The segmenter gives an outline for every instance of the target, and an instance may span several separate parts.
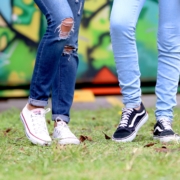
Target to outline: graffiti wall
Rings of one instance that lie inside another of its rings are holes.
[[[46,22],[44,17],[35,4],[33,0],[0,0],[0,88],[3,89],[14,88],[30,84],[32,72],[36,55],[38,44],[46,28]],[[86,0],[85,7],[80,30],[79,41],[79,54],[80,62],[77,77],[77,83],[108,83],[117,82],[117,78],[111,45],[109,31],[109,18],[113,0]],[[139,54],[139,62],[142,75],[142,81],[151,81],[156,79],[157,60],[156,39],[158,15],[157,0],[147,0],[141,13],[137,28],[137,33],[136,35]],[[1,90],[0,96],[3,96]]]

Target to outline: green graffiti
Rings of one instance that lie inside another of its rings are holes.
[[[14,3],[14,8],[17,8],[23,12],[19,15],[18,16],[14,14],[13,23],[16,24],[24,24],[22,25],[30,24],[30,23],[32,19],[32,17],[35,11],[37,11],[36,7],[35,9],[34,1],[30,1],[30,3],[29,4],[25,4],[24,5],[23,0],[15,0]]]
[[[10,87],[29,86],[30,82],[37,50],[38,44],[46,29],[46,21],[44,16],[39,11],[33,0],[11,0],[11,2],[6,12],[0,12],[0,69],[1,67],[0,76],[0,87]],[[80,60],[77,76],[77,82],[85,82],[91,83],[95,79],[97,74],[102,71],[104,67],[108,69],[110,73],[117,77],[113,55],[109,29],[109,21],[113,0],[103,0],[99,1],[95,0],[90,0],[85,2],[85,6],[79,36],[79,62]],[[147,0],[141,12],[137,26],[136,32],[136,36],[139,55],[139,61],[142,77],[141,75],[142,81],[152,81],[156,79],[157,59],[156,39],[158,20],[158,0]],[[3,14],[10,11],[13,14]],[[3,1],[2,6],[3,8]]]

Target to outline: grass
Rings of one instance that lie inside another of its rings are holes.
[[[164,144],[152,140],[152,131],[155,120],[153,109],[148,109],[149,115],[149,121],[142,127],[134,141],[129,143],[117,143],[105,138],[104,132],[108,136],[112,135],[118,123],[120,114],[118,107],[108,109],[101,109],[94,111],[71,111],[71,118],[70,129],[79,137],[81,136],[86,136],[91,140],[86,140],[78,146],[75,145],[61,146],[55,142],[49,147],[44,147],[32,145],[25,136],[23,126],[19,119],[19,110],[15,109],[11,109],[0,114],[0,179],[11,180],[21,179],[30,180],[83,180],[139,180],[143,179],[154,180],[171,180],[180,179],[179,167],[180,167],[180,143]],[[175,109],[175,113],[174,130],[180,133],[180,126],[179,121],[180,113],[180,109]],[[50,133],[54,130],[52,121],[48,126]],[[46,118],[50,120],[50,113]]]

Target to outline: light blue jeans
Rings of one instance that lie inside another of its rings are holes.
[[[29,104],[36,106],[40,106],[44,107],[47,106],[50,94],[52,94],[52,119],[54,120],[58,117],[68,123],[70,120],[69,114],[73,99],[76,78],[76,74],[78,65],[78,57],[77,53],[78,47],[78,38],[79,28],[83,11],[84,0],[34,0],[37,5],[42,12],[45,16],[47,21],[47,29],[39,45],[37,53],[36,61],[32,78],[30,89]],[[70,33],[64,33],[62,26],[64,20],[69,18],[73,19],[73,25],[71,29]],[[69,46],[73,49],[70,53],[64,50],[64,46]]]
[[[125,106],[130,108],[134,108],[139,106],[141,102],[140,73],[138,62],[138,56],[136,44],[135,33],[137,21],[142,8],[146,0],[114,0],[110,21],[111,33],[111,37],[114,55],[118,76],[119,83],[122,90],[123,102]],[[156,88],[156,94],[157,98],[156,109],[155,115],[157,120],[163,117],[173,121],[173,108],[176,104],[176,97],[178,84],[179,80],[180,70],[180,0],[159,0],[159,16],[158,37],[157,41],[158,51],[158,68]]]

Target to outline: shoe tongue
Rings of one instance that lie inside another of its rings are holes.
[[[60,120],[58,121],[57,122],[57,126],[66,126],[67,125],[64,121]]]
[[[35,109],[31,111],[36,115],[42,115],[44,113],[44,109],[43,109],[37,108],[39,109]]]

